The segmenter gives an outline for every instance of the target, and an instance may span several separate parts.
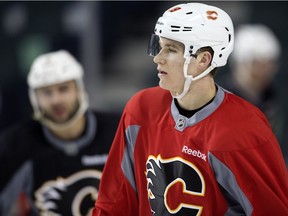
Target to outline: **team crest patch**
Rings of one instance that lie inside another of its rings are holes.
[[[102,172],[94,170],[87,170],[78,172],[66,178],[59,177],[58,179],[49,181],[45,183],[35,192],[36,206],[39,210],[39,214],[42,216],[67,216],[65,215],[82,216],[91,215],[91,212],[98,194],[98,189]]]
[[[176,216],[184,215],[195,216],[200,216],[203,209],[201,205],[202,198],[205,194],[205,181],[200,171],[191,163],[179,157],[164,159],[159,155],[157,157],[149,156],[146,165],[147,188],[149,201],[150,201],[151,211],[153,216],[159,216],[172,214]]]

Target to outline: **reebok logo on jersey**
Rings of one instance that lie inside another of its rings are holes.
[[[104,154],[100,155],[86,155],[82,156],[82,164],[86,166],[100,165],[104,165],[106,163],[108,155],[107,154]]]
[[[201,152],[202,151],[190,149],[189,147],[185,146],[183,146],[182,150],[182,154],[183,153],[197,157],[205,161],[206,161],[206,155]]]

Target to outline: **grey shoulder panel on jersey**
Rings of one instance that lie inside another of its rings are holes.
[[[237,216],[244,215],[248,216],[252,215],[253,209],[252,204],[251,206],[250,202],[244,193],[239,186],[233,173],[230,169],[210,152],[208,152],[208,158],[210,165],[212,168],[214,172],[217,181],[220,186],[221,189],[225,198],[228,203],[228,209],[226,213],[225,212],[225,216]]]
[[[8,214],[11,210],[12,206],[15,202],[19,196],[21,192],[26,192],[24,193],[30,194],[32,190],[33,180],[32,161],[26,161],[15,173],[10,180],[6,186],[1,192],[0,195],[0,215],[8,215]]]
[[[136,193],[137,193],[135,180],[134,175],[134,149],[136,141],[140,128],[140,126],[138,125],[132,125],[127,128],[125,132],[126,144],[125,151],[124,149],[124,154],[121,166],[124,174],[130,183]]]

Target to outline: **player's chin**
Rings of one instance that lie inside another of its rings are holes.
[[[160,80],[159,83],[159,85],[162,89],[170,91],[170,87],[168,83],[167,85],[167,82],[163,80]]]
[[[58,115],[51,115],[46,117],[51,121],[55,123],[60,124],[67,122],[69,119],[69,117],[65,115],[66,116],[62,115],[60,116]]]
[[[163,83],[159,82],[159,86],[163,89],[171,92],[172,96],[174,92],[178,92],[179,91],[175,90],[177,88],[172,88],[174,87],[166,82],[161,82]]]

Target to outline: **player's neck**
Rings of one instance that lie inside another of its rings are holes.
[[[200,80],[194,82],[196,83],[192,83],[188,92],[182,99],[178,99],[178,103],[183,109],[188,110],[195,110],[203,106],[209,102],[213,97],[215,97],[217,89],[216,88],[213,78],[207,76],[203,78]]]
[[[66,140],[72,140],[76,139],[82,135],[85,129],[86,119],[84,114],[83,116],[78,119],[71,125],[64,130],[50,130],[54,135],[61,139]]]

